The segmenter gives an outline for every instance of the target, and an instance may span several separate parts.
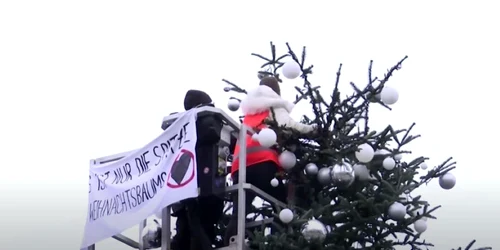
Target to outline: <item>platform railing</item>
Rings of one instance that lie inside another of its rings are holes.
[[[238,175],[239,183],[225,188],[226,195],[236,192],[238,193],[238,204],[245,204],[246,194],[245,190],[253,192],[259,197],[269,202],[273,205],[282,207],[286,207],[286,205],[260,189],[246,182],[246,142],[247,134],[253,135],[254,131],[242,124],[238,130],[233,126],[233,132],[238,132],[238,142],[240,147],[239,156],[239,168]],[[237,226],[237,236],[230,239],[230,245],[226,247],[218,248],[218,250],[243,250],[247,249],[245,239],[246,228],[273,222],[273,218],[265,219],[264,220],[246,223],[246,206],[240,205],[237,212],[238,221]],[[171,242],[171,209],[169,206],[162,209],[162,221],[161,250],[170,250]],[[126,236],[119,234],[112,237],[114,239],[134,249],[145,250],[142,239],[142,232],[147,222],[146,218],[139,225],[139,240],[135,241]],[[90,161],[91,164],[98,165],[114,162],[123,158],[134,151],[130,151],[125,153],[110,156]],[[88,247],[86,250],[96,250],[95,244]]]

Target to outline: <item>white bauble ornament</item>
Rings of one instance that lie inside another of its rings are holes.
[[[308,163],[305,167],[305,173],[309,175],[315,175],[317,174],[319,170],[316,164],[312,163]]]
[[[384,149],[380,149],[375,151],[375,155],[382,155],[384,156],[389,155],[392,153],[388,150]]]
[[[325,239],[327,234],[327,229],[325,225],[321,222],[317,220],[313,219],[314,220],[310,220],[302,225],[301,229],[301,233],[308,242],[309,242],[313,241],[322,243]]]
[[[372,147],[368,144],[363,144],[359,146],[357,151],[356,151],[355,155],[359,162],[366,163],[370,162],[373,159],[374,155],[374,151]]]
[[[292,60],[287,62],[282,66],[282,73],[284,77],[290,79],[294,79],[298,77],[302,73],[299,64]]]
[[[258,141],[258,138],[259,134],[258,133],[254,133],[252,136],[252,140],[254,141]]]
[[[330,176],[331,170],[331,168],[328,168],[324,167],[320,169],[319,170],[317,176],[318,182],[323,185],[328,185],[332,183],[331,174]]]
[[[258,138],[258,142],[259,142],[261,146],[268,147],[270,147],[276,144],[277,137],[276,132],[271,129],[267,128],[263,128],[259,133]]]
[[[334,165],[330,173],[331,175],[332,183],[339,188],[344,188],[348,187],[354,182],[355,176],[354,170],[352,166],[348,163],[344,162],[345,163]]]
[[[395,168],[396,164],[395,160],[391,157],[388,157],[384,159],[382,164],[384,169],[389,170],[393,170]]]
[[[443,189],[447,190],[451,189],[455,186],[456,182],[456,178],[453,174],[448,172],[440,177],[439,180],[439,184]]]
[[[428,165],[424,162],[422,162],[419,166],[422,170],[426,170],[428,167]]]
[[[290,209],[286,208],[282,210],[281,211],[279,214],[279,218],[282,222],[286,224],[290,223],[293,219],[293,213]]]
[[[396,154],[394,155],[394,159],[397,161],[401,161],[403,157],[403,154],[401,153]]]
[[[283,151],[279,156],[279,161],[281,165],[285,170],[289,170],[295,166],[297,161],[295,154],[289,151]]]
[[[239,109],[240,105],[240,101],[239,101],[236,99],[229,99],[228,104],[228,109],[231,111],[237,111]]]
[[[425,220],[420,219],[414,222],[414,228],[416,232],[420,234],[421,233],[425,232],[427,228],[427,225]]]
[[[388,212],[389,217],[390,217],[394,220],[403,220],[406,214],[406,207],[400,203],[399,202],[395,202],[389,207]]]
[[[271,186],[276,187],[279,185],[279,181],[275,178],[273,178],[270,182]]]
[[[358,164],[356,164],[353,166],[355,175],[360,181],[366,181],[370,179],[370,174],[368,168],[364,165]]]
[[[393,88],[385,85],[380,94],[381,101],[386,104],[389,105],[395,104],[398,100],[399,99],[399,95],[396,89]]]

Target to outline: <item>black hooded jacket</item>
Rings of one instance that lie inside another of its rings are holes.
[[[208,115],[204,114],[197,117],[196,126],[197,139],[196,148],[196,158],[198,174],[198,185],[201,191],[200,196],[195,199],[188,199],[183,201],[179,204],[173,206],[173,215],[177,217],[177,233],[174,237],[173,243],[179,244],[179,249],[188,249],[187,245],[191,245],[190,249],[198,249],[203,250],[210,249],[215,240],[215,225],[223,214],[224,200],[212,193],[214,185],[215,174],[218,170],[219,154],[219,143],[223,126],[223,121],[215,115]],[[202,91],[196,90],[189,90],[184,99],[184,107],[186,111],[195,108],[206,106],[213,106],[212,101],[209,95]]]
[[[212,146],[220,141],[220,136],[223,124],[221,120],[214,116],[206,115],[204,116],[198,116],[196,124],[197,134],[197,143],[196,148],[197,154],[202,151],[204,146]],[[212,100],[209,95],[202,91],[196,90],[189,90],[186,94],[184,101],[184,107],[186,111],[193,108],[197,108],[205,106],[209,106],[213,107]],[[198,163],[199,161],[204,159],[197,159]]]

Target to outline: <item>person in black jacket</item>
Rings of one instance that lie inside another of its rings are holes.
[[[212,187],[210,171],[215,171],[219,166],[212,166],[218,162],[217,150],[223,123],[217,117],[209,115],[199,115],[196,122],[197,134],[196,152],[198,175],[198,180],[200,191],[200,197],[185,200],[173,207],[173,216],[177,216],[176,229],[177,232],[172,241],[172,250],[184,250],[195,249],[200,250],[211,249],[216,239],[215,225],[223,215],[224,200],[220,197],[204,190]],[[205,106],[213,106],[212,101],[209,95],[202,91],[196,90],[189,90],[186,94],[184,101],[184,107],[186,111],[195,108]]]

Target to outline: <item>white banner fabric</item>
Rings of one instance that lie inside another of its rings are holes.
[[[198,190],[195,145],[197,140],[196,129],[196,111],[192,110],[184,113],[156,139],[147,145],[122,159],[105,165],[91,165],[89,173],[89,191],[88,212],[83,241],[81,247],[85,248],[102,240],[116,235],[133,226],[167,206],[185,199],[198,196]]]

